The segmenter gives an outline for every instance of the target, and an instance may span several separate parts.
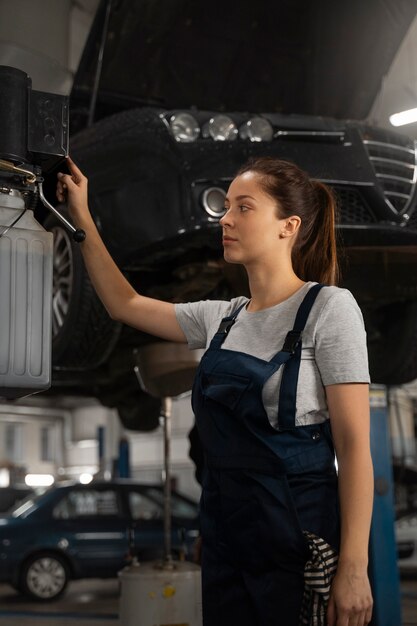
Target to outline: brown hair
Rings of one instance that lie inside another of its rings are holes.
[[[279,217],[284,218],[295,214],[301,218],[301,224],[292,249],[292,261],[295,272],[300,279],[336,285],[339,279],[339,267],[337,258],[335,220],[336,201],[332,191],[324,184],[317,180],[310,178],[307,173],[291,162],[271,157],[260,157],[252,159],[240,168],[237,176],[250,171],[259,174],[261,179],[260,183],[264,191],[277,201]]]

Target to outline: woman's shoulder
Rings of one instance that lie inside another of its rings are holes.
[[[334,286],[327,286],[321,289],[317,297],[317,304],[312,308],[311,317],[316,331],[322,330],[327,333],[333,328],[340,331],[349,329],[354,332],[363,327],[363,317],[359,306],[352,292],[345,288]]]
[[[345,288],[331,285],[325,285],[325,288],[321,289],[318,295],[317,300],[323,308],[325,307],[329,309],[336,308],[343,306],[350,306],[359,308],[358,304],[352,292]]]
[[[216,321],[233,314],[237,309],[248,301],[248,297],[241,296],[226,300],[203,300],[194,302],[175,304],[177,315],[180,319],[188,318],[199,320],[207,327]]]

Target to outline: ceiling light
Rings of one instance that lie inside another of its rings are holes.
[[[417,107],[412,109],[406,110],[392,115],[388,118],[391,124],[396,127],[405,125],[417,122]]]
[[[93,479],[93,475],[90,473],[89,473],[85,472],[87,473],[82,473],[79,477],[79,482],[82,484],[89,484]]]
[[[25,481],[26,485],[33,487],[40,487],[45,486],[43,487],[51,486],[54,482],[54,477],[50,474],[27,474],[25,477]]]

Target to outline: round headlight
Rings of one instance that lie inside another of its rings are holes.
[[[239,135],[241,139],[248,139],[253,142],[271,141],[273,137],[273,128],[269,121],[263,118],[259,117],[253,117],[244,124],[239,128]]]
[[[211,187],[204,190],[202,195],[201,200],[203,206],[205,210],[211,217],[220,218],[225,214],[226,210],[224,205],[226,193],[222,188],[216,187]]]
[[[192,115],[188,113],[177,113],[179,114],[172,115],[169,122],[171,131],[175,139],[180,142],[192,142],[196,140],[200,133],[200,128],[198,123]]]
[[[205,125],[203,129],[203,135],[206,137],[210,137],[217,141],[230,141],[236,139],[238,132],[236,125],[230,117],[222,114],[219,114],[212,117]]]

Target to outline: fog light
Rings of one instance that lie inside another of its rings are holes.
[[[231,141],[236,139],[238,132],[237,128],[233,120],[228,115],[219,114],[212,117],[203,127],[203,137],[210,137],[216,141]]]
[[[191,114],[185,113],[179,113],[171,117],[169,123],[171,131],[175,139],[180,142],[185,142],[187,143],[195,141],[198,137],[200,133],[200,128],[196,120]]]
[[[239,135],[241,139],[247,139],[253,142],[271,141],[273,137],[273,130],[272,126],[269,121],[264,118],[260,117],[253,117],[244,124],[239,128]]]
[[[226,213],[226,209],[224,205],[226,193],[222,188],[216,187],[210,187],[205,190],[202,195],[201,201],[205,211],[212,217],[220,218]]]

